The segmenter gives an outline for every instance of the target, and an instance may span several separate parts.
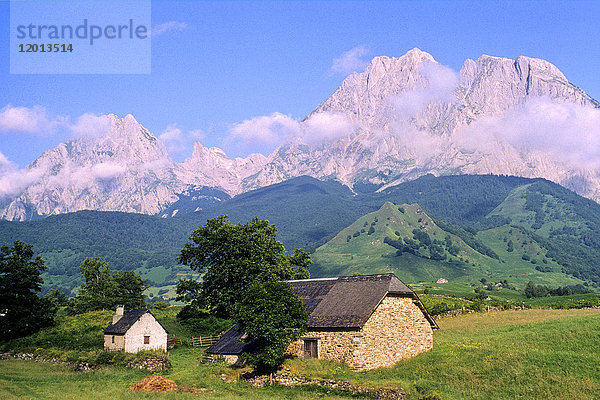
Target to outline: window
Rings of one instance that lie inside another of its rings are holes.
[[[318,358],[317,344],[317,340],[315,339],[306,339],[308,340],[304,340],[304,358]]]
[[[144,336],[144,344],[150,344],[150,336]]]
[[[116,336],[112,335],[112,341],[113,345],[115,342],[115,337]]]

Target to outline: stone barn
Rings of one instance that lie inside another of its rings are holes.
[[[130,353],[135,353],[142,350],[167,350],[167,331],[149,311],[145,309],[124,310],[124,307],[117,307],[112,323],[104,330],[104,348],[108,350],[123,351]]]
[[[336,360],[346,362],[353,370],[364,370],[394,365],[401,360],[429,350],[433,347],[433,330],[438,328],[436,324],[414,291],[392,274],[375,275],[289,281],[295,293],[305,304],[310,316],[307,333],[288,347],[288,353],[300,357]],[[244,336],[233,327],[214,345],[207,349],[207,353],[225,355],[229,362],[240,362],[241,353],[249,350],[248,343],[240,343],[239,339]]]

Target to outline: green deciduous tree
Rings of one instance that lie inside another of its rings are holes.
[[[53,323],[56,309],[49,300],[40,298],[37,294],[41,289],[43,282],[41,274],[46,268],[43,259],[39,256],[34,257],[33,247],[17,240],[12,247],[4,246],[0,249],[0,339],[8,339],[25,336]]]
[[[60,307],[65,306],[68,304],[68,299],[64,292],[54,288],[51,288],[42,298],[46,299],[52,303],[56,308]]]
[[[84,261],[80,267],[82,277],[85,281],[81,286],[77,295],[72,302],[72,310],[75,314],[89,311],[114,308],[118,305],[124,305],[126,309],[138,308],[143,306],[143,291],[147,288],[146,281],[142,279],[140,275],[130,271],[121,271],[111,274],[108,263],[96,257],[92,258],[88,257]]]
[[[429,244],[430,258],[433,260],[445,260],[447,257],[444,248],[441,244],[433,243]]]
[[[307,329],[306,325],[308,318],[303,302],[298,299],[292,291],[291,287],[287,282],[274,281],[262,282],[254,281],[246,290],[244,294],[235,306],[234,319],[238,324],[238,329],[248,334],[255,346],[255,351],[244,355],[247,360],[259,373],[272,372],[283,363],[286,349],[289,344],[299,338]]]
[[[301,250],[295,250],[293,254],[287,254],[281,242],[276,239],[277,228],[265,220],[254,219],[248,224],[231,224],[226,215],[208,221],[189,236],[192,243],[186,244],[179,258],[180,262],[203,274],[203,281],[181,280],[177,288],[178,300],[186,300],[199,307],[206,307],[217,315],[231,318],[238,326],[255,344],[255,352],[246,355],[248,362],[261,372],[273,371],[283,362],[285,351],[290,342],[297,339],[305,331],[308,318],[304,304],[296,297],[291,288],[284,280],[308,278],[309,254]]]
[[[220,216],[209,220],[193,232],[190,237],[191,243],[186,243],[178,259],[180,263],[188,265],[194,270],[204,275],[202,282],[193,283],[188,280],[181,280],[178,286],[178,300],[185,300],[193,302],[199,306],[206,306],[220,316],[229,317],[234,311],[233,307],[253,281],[263,282],[274,280],[300,279],[309,277],[308,268],[310,261],[309,254],[301,250],[295,250],[293,254],[287,254],[283,244],[276,239],[277,228],[265,220],[254,219],[248,224],[232,224],[226,216]]]
[[[119,305],[123,305],[127,309],[133,309],[142,307],[144,304],[144,298],[143,293],[148,287],[145,280],[142,279],[140,275],[132,271],[117,271],[113,274],[113,278],[116,284],[115,302]]]

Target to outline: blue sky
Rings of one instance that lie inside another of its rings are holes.
[[[458,71],[466,58],[477,58],[482,54],[513,58],[522,55],[546,59],[556,65],[570,81],[600,100],[600,47],[597,42],[600,35],[600,2],[554,1],[423,1],[365,2],[359,1],[299,2],[236,1],[230,2],[152,1],[152,26],[163,32],[152,37],[151,75],[106,74],[84,75],[10,75],[9,70],[9,1],[0,2],[0,64],[0,110],[10,107],[25,107],[38,117],[42,112],[51,121],[67,118],[74,120],[85,113],[126,115],[130,113],[156,136],[175,131],[181,139],[179,149],[172,147],[172,156],[179,161],[190,155],[192,141],[199,137],[205,145],[224,147],[234,156],[244,156],[243,152],[228,147],[225,139],[233,125],[248,119],[278,112],[300,120],[336,90],[350,68],[331,68],[344,53],[357,48],[355,60],[366,62],[377,55],[400,56],[415,47],[428,52],[439,62]],[[0,122],[0,154],[22,168],[46,150],[69,138],[70,132],[59,128],[35,132],[35,128],[18,130]],[[106,1],[114,6],[119,1]]]

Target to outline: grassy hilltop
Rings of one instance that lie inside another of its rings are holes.
[[[312,257],[315,263],[310,269],[313,277],[393,272],[401,279],[407,282],[435,281],[440,278],[466,284],[479,281],[483,278],[489,281],[499,282],[505,280],[522,289],[530,280],[553,287],[580,284],[584,282],[564,273],[562,267],[554,260],[548,257],[548,250],[531,235],[521,228],[507,225],[480,231],[475,235],[451,224],[438,223],[428,215],[420,205],[397,205],[387,202],[377,211],[363,216],[341,231],[330,241],[316,250]]]

